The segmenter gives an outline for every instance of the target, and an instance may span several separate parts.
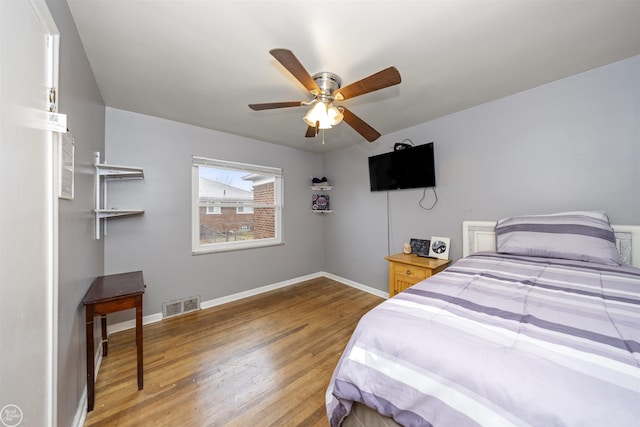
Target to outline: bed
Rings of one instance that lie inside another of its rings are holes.
[[[640,266],[640,226],[610,226],[606,214],[595,212],[570,212],[556,214],[506,218],[496,222],[464,222],[463,227],[463,258],[443,272],[417,284],[374,308],[360,320],[336,367],[326,394],[327,413],[331,426],[640,426],[640,269],[633,266]]]

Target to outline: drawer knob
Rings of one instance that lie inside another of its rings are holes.
[[[411,275],[411,270],[409,269],[407,269],[406,272],[407,275]]]

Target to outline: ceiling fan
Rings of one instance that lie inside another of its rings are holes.
[[[395,67],[389,67],[344,87],[341,86],[342,82],[339,76],[330,72],[319,72],[311,76],[292,52],[286,49],[271,49],[270,54],[280,63],[313,95],[313,99],[309,101],[275,102],[248,105],[254,111],[302,106],[312,106],[303,119],[308,125],[305,137],[316,137],[320,129],[329,129],[343,120],[366,139],[371,142],[379,138],[381,134],[345,107],[333,105],[334,101],[341,101],[401,83],[401,76]]]

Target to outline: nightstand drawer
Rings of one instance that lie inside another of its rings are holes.
[[[402,253],[384,257],[390,262],[389,275],[389,295],[393,296],[445,269],[450,262],[449,260],[441,259],[419,257],[413,254],[406,254]]]
[[[432,275],[426,269],[414,266],[403,264],[394,264],[394,270],[395,274],[401,275],[412,278],[416,280],[422,280]]]

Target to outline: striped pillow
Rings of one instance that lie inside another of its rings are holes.
[[[621,265],[620,257],[616,247],[615,233],[610,225],[606,214],[598,212],[565,212],[555,214],[512,217],[499,220],[495,228],[497,252],[511,254],[577,260],[609,265]]]

